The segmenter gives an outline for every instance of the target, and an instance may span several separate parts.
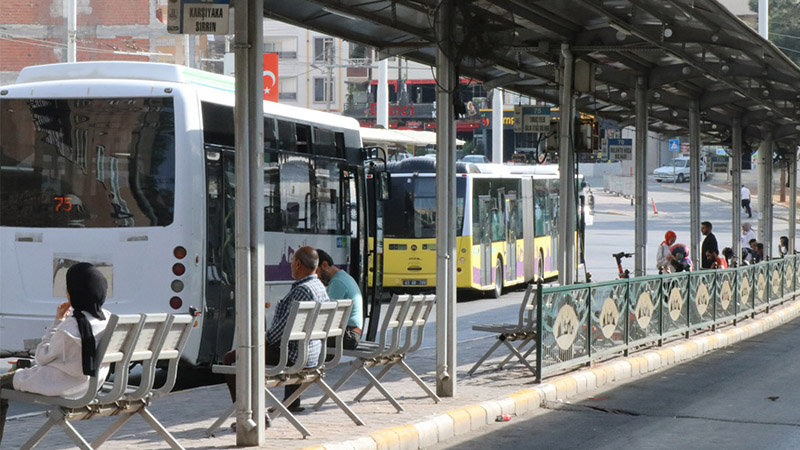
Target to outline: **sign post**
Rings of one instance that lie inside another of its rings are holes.
[[[676,152],[680,150],[680,140],[678,139],[670,139],[669,142],[669,151],[673,151]]]
[[[224,35],[229,33],[229,0],[170,0],[168,7],[168,13],[167,32],[174,34],[205,34]]]

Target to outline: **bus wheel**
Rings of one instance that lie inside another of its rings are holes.
[[[498,258],[495,273],[495,285],[493,289],[487,293],[490,298],[496,299],[500,297],[502,293],[503,285],[503,272],[502,261]]]

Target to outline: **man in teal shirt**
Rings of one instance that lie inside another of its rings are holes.
[[[320,249],[316,249],[319,256],[319,264],[317,270],[317,275],[326,287],[327,293],[330,299],[334,300],[343,299],[352,299],[352,305],[351,313],[348,322],[343,341],[343,348],[351,350],[356,349],[361,338],[363,322],[362,307],[363,302],[361,293],[357,283],[348,273],[340,269],[334,265],[332,258],[328,253]]]

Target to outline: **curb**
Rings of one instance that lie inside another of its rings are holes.
[[[625,357],[574,373],[560,376],[533,388],[517,391],[503,398],[451,410],[419,422],[387,428],[353,439],[308,447],[302,450],[414,450],[429,447],[455,437],[487,427],[495,422],[495,416],[506,413],[520,415],[536,410],[546,401],[562,400],[632,377],[648,374],[736,343],[770,330],[800,315],[800,302],[794,302],[757,319],[752,319],[746,324],[723,331],[711,332],[701,337],[696,337],[667,347],[645,351],[635,356]]]

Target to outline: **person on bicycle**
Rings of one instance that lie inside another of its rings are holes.
[[[656,255],[656,265],[660,273],[671,272],[671,265],[670,263],[673,258],[670,247],[675,243],[677,236],[675,232],[670,230],[665,233],[665,238],[660,245]]]
[[[693,271],[693,264],[690,258],[689,249],[685,244],[678,243],[671,246],[670,249],[673,258],[670,261],[673,272]]]

